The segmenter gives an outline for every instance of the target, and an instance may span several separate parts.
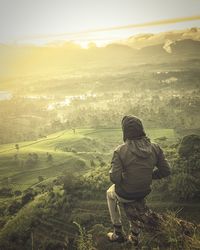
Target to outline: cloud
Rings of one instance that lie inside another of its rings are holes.
[[[57,34],[38,35],[34,36],[21,37],[19,40],[34,39],[44,39],[64,37],[68,36],[71,39],[77,39],[81,37],[82,36],[94,33],[100,32],[104,32],[120,30],[131,29],[145,27],[155,26],[172,24],[191,21],[198,20],[200,20],[200,15],[196,15],[194,16],[183,17],[168,19],[158,20],[149,22],[134,24],[127,25],[123,26],[119,26],[104,28],[95,29],[87,30],[79,32],[69,32]]]

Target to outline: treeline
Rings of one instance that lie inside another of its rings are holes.
[[[39,100],[19,97],[15,97],[10,100],[6,100],[0,101],[0,144],[13,142],[33,140],[44,137],[48,134],[55,131],[54,128],[53,122],[55,115],[54,111],[49,112],[47,109],[48,104],[46,100],[38,99]]]
[[[129,92],[114,94],[108,98],[107,96],[98,98],[90,102],[88,102],[81,100],[77,100],[68,107],[59,108],[58,112],[62,112],[62,121],[57,120],[57,126],[70,128],[71,127],[120,127],[120,122],[124,114],[134,114],[142,119],[146,127],[151,128],[173,128],[177,130],[193,128],[198,128],[200,123],[200,119],[198,115],[198,111],[200,104],[200,99],[198,93],[193,92],[191,93],[182,92],[172,95],[170,90],[162,90],[158,93],[154,92],[143,91],[143,93],[132,92],[128,93]]]
[[[199,128],[200,118],[198,114],[200,105],[198,71],[169,72],[140,72],[128,73],[115,76],[111,73],[103,77],[101,76],[99,80],[93,83],[93,92],[98,95],[90,96],[85,98],[79,97],[74,98],[69,105],[63,106],[64,94],[67,90],[68,82],[62,80],[60,85],[58,80],[51,84],[51,88],[58,87],[58,92],[62,91],[62,98],[58,95],[53,99],[37,98],[39,99],[24,98],[17,96],[9,100],[0,101],[0,144],[20,141],[35,140],[39,138],[44,138],[49,134],[65,129],[73,129],[79,127],[90,127],[94,128],[105,127],[120,127],[120,121],[124,114],[134,114],[142,119],[146,127],[151,128],[173,128],[177,131],[185,129],[195,129]],[[75,87],[70,85],[71,90],[77,91],[77,87],[84,91],[92,85],[91,78],[88,83],[82,83],[80,76],[76,81]],[[49,105],[55,102],[56,104],[54,109],[48,109]],[[48,82],[47,80],[42,87],[47,86]],[[91,77],[95,81],[95,76]]]

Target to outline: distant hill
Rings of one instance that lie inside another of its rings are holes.
[[[182,40],[172,44],[172,46],[171,44],[172,53],[179,54],[185,54],[189,55],[192,54],[197,56],[198,55],[199,57],[200,53],[200,41],[196,41],[189,39],[185,39],[187,40]]]
[[[189,39],[196,41],[200,41],[200,28],[190,28],[192,29],[182,30],[172,31],[159,33],[157,34],[141,34],[130,37],[128,39],[120,41],[119,43],[130,46],[131,47],[135,49],[139,49],[144,47],[156,45],[160,44],[164,44],[165,42],[169,40],[173,42]]]
[[[171,60],[180,60],[178,59],[184,60],[199,59],[200,53],[200,29],[196,28],[182,31],[175,31],[156,34],[144,34],[131,37],[126,40],[108,44],[107,46],[99,48],[94,45],[96,44],[90,44],[89,49],[84,49],[74,43],[68,42],[60,44],[50,44],[45,46],[19,45],[6,45],[0,44],[0,74],[1,78],[6,77],[48,74],[54,75],[57,72],[66,71],[66,69],[79,71],[83,68],[89,70],[96,68],[97,70],[101,67],[110,67],[116,65],[128,66],[133,62],[134,64],[147,63],[155,63],[171,62]],[[151,59],[156,58],[156,61]]]
[[[190,57],[195,58],[199,58],[200,54],[200,41],[196,41],[189,39],[185,39],[187,40],[183,40],[175,42],[167,42],[169,43],[155,45],[144,47],[138,50],[136,54],[138,58],[138,59],[147,58],[148,60],[152,58],[158,58],[160,61],[163,57],[164,58],[168,60],[177,59],[181,57],[183,58],[181,59],[189,59]]]

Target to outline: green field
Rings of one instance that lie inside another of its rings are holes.
[[[18,151],[15,147],[15,143],[2,145],[0,147],[0,176],[1,186],[4,186],[6,182],[15,189],[23,190],[38,183],[38,176],[42,176],[46,179],[60,175],[63,171],[76,171],[77,168],[80,172],[81,166],[83,170],[90,166],[90,160],[95,160],[98,155],[106,162],[109,163],[112,153],[116,146],[122,143],[122,133],[121,129],[114,129],[110,128],[108,129],[77,129],[75,133],[71,130],[65,130],[48,136],[48,137],[36,141],[22,142],[16,143],[20,146]],[[147,130],[147,134],[152,140],[156,140],[158,138],[166,137],[167,143],[172,143],[176,141],[176,135],[172,129],[152,129]],[[25,163],[29,154],[33,154],[34,153],[38,154],[38,163],[34,166],[29,166]],[[50,163],[47,160],[47,152],[52,155],[53,159]],[[17,160],[13,159],[17,154]]]

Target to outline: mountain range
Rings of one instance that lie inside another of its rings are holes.
[[[87,49],[83,49],[78,45],[71,42],[66,42],[53,45],[49,44],[45,46],[21,45],[10,45],[0,44],[0,76],[2,77],[31,74],[54,72],[55,70],[68,69],[75,67],[77,69],[85,67],[90,68],[103,66],[108,67],[117,63],[118,64],[126,65],[131,62],[138,63],[158,63],[169,62],[172,60],[183,60],[200,59],[200,28],[192,28],[192,29],[167,32],[156,34],[143,34],[130,37],[128,39],[114,42],[103,47],[96,47],[94,43]]]

